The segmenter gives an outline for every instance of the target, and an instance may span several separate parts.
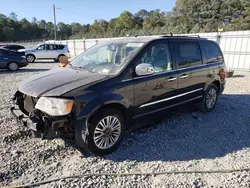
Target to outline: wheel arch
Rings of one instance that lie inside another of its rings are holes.
[[[220,92],[221,86],[220,77],[219,76],[215,76],[211,79],[208,80],[210,81],[207,81],[206,85],[205,83],[204,91],[206,91],[209,87],[211,84],[215,84],[218,88],[218,92]]]
[[[29,53],[28,53],[25,55],[27,59],[28,54],[29,55],[31,55],[35,57],[36,60],[36,58],[35,54]]]
[[[123,104],[116,102],[109,102],[111,103],[107,103],[100,106],[95,109],[89,114],[88,118],[88,122],[90,122],[94,116],[100,112],[105,109],[115,109],[121,112],[121,114],[123,114],[125,122],[126,129],[130,123],[131,119],[130,117],[128,108],[123,105]]]

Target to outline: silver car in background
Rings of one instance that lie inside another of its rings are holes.
[[[18,50],[18,52],[22,52],[26,57],[26,59],[28,63],[32,63],[36,60],[41,60],[52,59],[56,62],[58,62],[60,57],[61,56],[65,56],[70,57],[70,52],[67,45],[62,44],[58,44],[45,43],[37,45],[31,49],[24,49]]]

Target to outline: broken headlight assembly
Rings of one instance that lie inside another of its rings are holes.
[[[72,100],[59,98],[47,97],[41,97],[38,101],[35,106],[35,108],[40,110],[52,116],[61,116],[69,114],[71,112],[74,101]]]

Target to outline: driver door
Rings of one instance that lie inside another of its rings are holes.
[[[155,114],[155,113],[166,109],[177,102],[175,98],[174,98],[177,92],[177,72],[176,72],[169,44],[167,41],[156,41],[146,49],[139,58],[136,63],[136,65],[143,63],[147,63],[152,65],[154,69],[154,73],[151,75],[143,76],[139,76],[135,75],[133,79],[134,84],[134,118],[139,118],[144,117],[150,114]]]
[[[37,59],[41,59],[46,58],[46,45],[44,44],[42,45],[40,45],[36,50],[35,55]]]

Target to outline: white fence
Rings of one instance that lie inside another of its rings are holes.
[[[218,33],[220,32],[208,33],[186,34],[183,35],[198,35],[201,37],[208,38],[209,40],[213,40],[217,42],[220,46],[223,52],[226,64],[228,68],[244,70],[250,71],[250,31],[239,31],[235,32],[224,32]],[[100,38],[102,39],[86,39],[72,40],[50,41],[45,41],[48,42],[54,42],[58,43],[67,44],[71,53],[71,56],[74,57],[78,55],[90,47],[100,42],[110,40],[115,38]],[[34,45],[35,45],[35,43],[29,44],[31,43],[18,43],[28,48],[29,48]]]
[[[239,31],[235,32],[223,32],[207,33],[187,34],[184,35],[198,35],[201,37],[207,38],[210,40],[217,41],[220,46],[223,52],[226,64],[228,68],[244,70],[250,71],[250,31]],[[72,57],[76,56],[90,47],[100,42],[110,40],[115,38],[101,38],[103,39],[97,39],[67,40],[57,41],[55,42],[57,43],[67,44],[71,53]],[[56,41],[48,41],[46,42],[54,42]]]

